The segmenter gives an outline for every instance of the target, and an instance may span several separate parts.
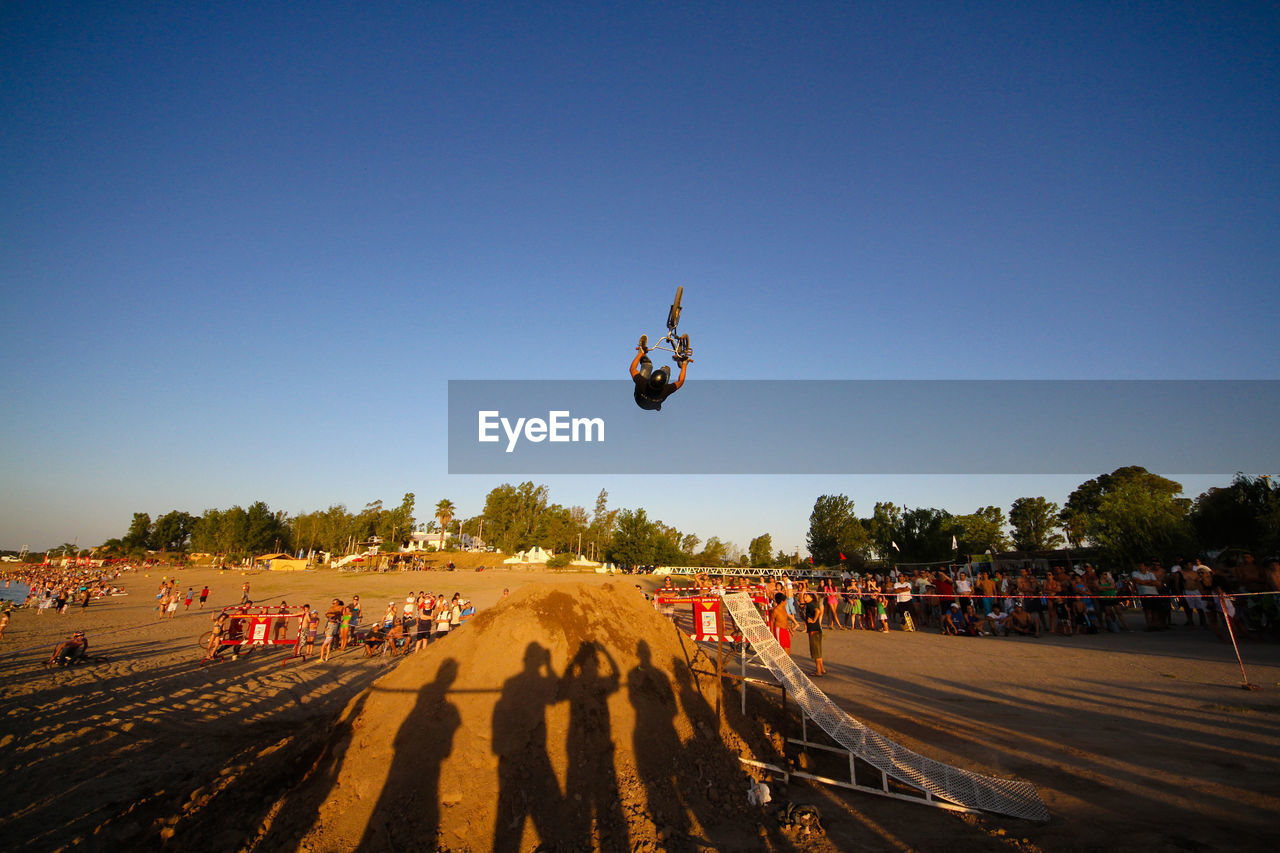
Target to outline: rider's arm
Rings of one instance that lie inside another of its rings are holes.
[[[682,385],[685,380],[688,362],[688,360],[681,361],[681,368],[677,379],[673,387],[678,390]]]

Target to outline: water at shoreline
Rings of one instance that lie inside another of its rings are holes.
[[[26,599],[30,588],[28,584],[16,581],[12,581],[7,588],[0,584],[0,601],[9,600],[14,602],[20,604]]]

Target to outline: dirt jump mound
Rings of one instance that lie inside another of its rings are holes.
[[[717,725],[715,678],[693,671],[710,669],[705,658],[694,668],[695,647],[632,586],[524,588],[447,638],[410,657],[348,706],[324,755],[276,812],[275,826],[259,849],[297,846],[316,851],[341,850],[436,849],[446,851],[684,850],[705,847],[744,849],[758,845],[757,822],[747,816],[748,777],[736,758],[743,746],[728,725]]]

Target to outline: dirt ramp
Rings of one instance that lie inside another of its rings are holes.
[[[736,760],[741,744],[728,726],[717,725],[715,679],[695,675],[689,664],[697,649],[630,584],[522,589],[447,638],[408,658],[348,706],[326,755],[277,813],[281,822],[307,819],[263,846],[289,846],[289,836],[309,850],[435,849],[454,851],[684,850],[707,845],[730,849],[754,846],[756,823],[745,819],[747,777]]]

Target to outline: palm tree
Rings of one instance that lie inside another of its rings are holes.
[[[452,520],[455,514],[456,508],[452,501],[445,499],[441,499],[437,504],[435,508],[435,518],[439,521],[441,530],[440,539],[440,549],[443,550],[446,540],[446,533],[448,525]]]

